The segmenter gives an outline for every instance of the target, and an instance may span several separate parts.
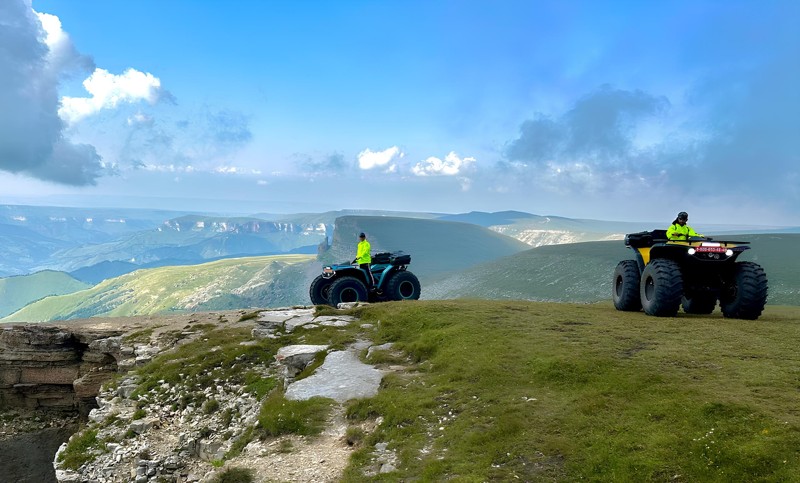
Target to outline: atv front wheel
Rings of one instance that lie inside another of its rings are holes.
[[[705,291],[700,291],[683,297],[681,302],[685,313],[692,314],[711,314],[715,308],[717,299],[715,292]]]
[[[391,276],[387,284],[387,288],[386,292],[390,300],[416,300],[420,298],[421,290],[421,286],[419,280],[413,273],[406,271],[400,271]]]
[[[732,278],[727,283],[720,298],[720,305],[724,317],[751,320],[757,319],[763,311],[767,299],[768,285],[766,274],[761,266],[752,262],[737,262]]]
[[[612,298],[616,309],[622,311],[638,311],[642,309],[641,299],[639,292],[640,279],[641,277],[637,262],[633,260],[625,260],[618,263],[614,271],[613,279]]]
[[[331,286],[335,280],[331,278],[325,278],[321,275],[319,275],[311,282],[309,293],[311,301],[313,305],[324,305],[328,304],[329,292]]]
[[[328,303],[334,307],[338,306],[339,303],[366,302],[368,298],[368,294],[367,289],[363,282],[354,277],[346,276],[334,281],[329,290]]]
[[[666,259],[658,259],[650,262],[643,271],[640,284],[640,297],[643,308],[646,314],[661,317],[672,317],[676,315],[680,305],[683,291],[683,282],[679,266],[676,262]]]

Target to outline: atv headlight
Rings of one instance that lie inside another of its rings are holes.
[[[725,253],[725,254],[727,257],[731,257],[734,253],[735,252],[731,249],[727,249]]]
[[[696,249],[694,248],[689,248],[688,250],[688,254],[690,255],[694,255],[696,253]]]

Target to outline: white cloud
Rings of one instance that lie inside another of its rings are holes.
[[[379,167],[385,167],[386,172],[396,172],[397,166],[392,161],[403,158],[404,154],[397,145],[382,151],[373,152],[369,149],[364,150],[358,154],[358,162],[361,169],[367,170]]]
[[[470,167],[477,160],[473,157],[460,158],[455,152],[450,152],[444,160],[432,156],[421,162],[416,164],[412,169],[413,173],[418,176],[454,176],[459,174]]]
[[[183,173],[192,173],[196,170],[193,166],[189,165],[185,166],[172,164],[143,164],[138,168],[146,171],[157,172],[167,172],[172,173],[176,172]]]
[[[127,126],[142,125],[153,125],[154,121],[154,117],[141,113],[137,113],[127,118]]]
[[[45,32],[45,43],[48,47],[51,53],[55,53],[69,43],[69,39],[66,33],[63,31],[60,19],[54,15],[45,13],[35,12],[39,19]]]
[[[58,112],[60,117],[71,124],[104,109],[116,108],[120,103],[133,103],[139,101],[146,101],[152,104],[158,100],[162,92],[161,80],[149,73],[144,73],[132,68],[127,69],[122,75],[111,74],[105,69],[98,68],[82,83],[91,97],[62,97],[61,106]]]
[[[252,169],[235,166],[227,166],[225,165],[214,168],[213,172],[220,174],[233,174],[246,175],[250,174],[255,175],[259,175],[263,174],[260,170],[256,169]]]

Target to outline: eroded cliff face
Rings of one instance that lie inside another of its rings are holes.
[[[119,363],[126,356],[121,351],[121,330],[73,329],[49,325],[27,324],[21,325],[0,326],[0,409],[51,410],[86,413],[96,405],[95,400],[101,384],[111,378],[118,369]]]

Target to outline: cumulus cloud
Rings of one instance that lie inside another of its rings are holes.
[[[53,17],[37,15],[25,0],[5,0],[0,3],[0,107],[0,169],[59,183],[78,185],[92,184],[106,169],[93,146],[68,142],[64,135],[65,125],[58,115],[58,84],[60,78],[91,63],[89,59],[78,54]]]
[[[40,22],[44,33],[43,41],[48,46],[47,61],[47,68],[51,71],[51,75],[62,75],[77,71],[91,71],[94,67],[94,63],[91,57],[80,54],[75,47],[69,36],[63,29],[60,19],[54,15],[34,11]]]
[[[133,103],[144,101],[154,104],[164,95],[160,79],[149,73],[144,73],[132,68],[127,69],[123,74],[119,75],[112,74],[105,69],[97,68],[82,84],[91,97],[62,97],[61,106],[58,112],[61,118],[70,123],[74,123],[86,117],[94,114],[104,109],[112,109],[123,103]]]
[[[382,151],[373,151],[368,148],[360,152],[357,156],[359,167],[364,170],[368,170],[381,167],[388,172],[394,172],[397,168],[395,161],[403,158],[404,154],[398,146],[393,146]]]
[[[454,176],[461,173],[475,163],[475,158],[471,157],[460,158],[455,152],[450,152],[444,160],[432,156],[412,167],[412,172],[418,176]]]

